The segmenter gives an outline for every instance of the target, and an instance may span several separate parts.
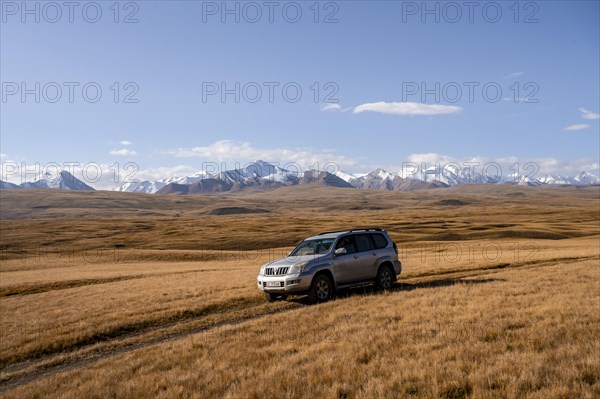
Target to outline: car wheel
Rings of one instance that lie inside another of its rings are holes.
[[[391,289],[393,285],[393,280],[394,280],[392,271],[390,267],[386,266],[382,266],[379,270],[377,276],[376,285],[379,290],[387,291]]]
[[[266,298],[268,302],[272,302],[280,300],[284,300],[287,299],[287,295],[281,294],[279,294],[265,293],[265,298]]]
[[[308,297],[310,303],[314,303],[325,302],[333,298],[333,294],[334,288],[332,283],[329,277],[323,274],[316,277],[313,281],[309,293]]]

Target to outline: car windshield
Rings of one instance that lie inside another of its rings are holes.
[[[335,240],[336,239],[331,238],[329,239],[324,239],[308,240],[304,241],[299,245],[291,252],[289,256],[294,256],[317,255],[326,254],[330,249]]]

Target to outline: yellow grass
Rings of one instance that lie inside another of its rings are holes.
[[[475,187],[407,193],[391,193],[319,188],[287,189],[222,196],[175,197],[116,193],[73,193],[38,191],[2,191],[0,279],[0,394],[5,397],[392,397],[498,398],[599,397],[600,389],[600,204],[598,188],[578,189],[571,188]],[[267,304],[254,283],[259,266],[288,252],[297,241],[319,231],[362,226],[384,226],[398,243],[405,269],[393,291],[381,295],[368,288],[344,292],[333,302],[310,307],[302,297]],[[224,208],[261,209],[261,213],[221,215]]]

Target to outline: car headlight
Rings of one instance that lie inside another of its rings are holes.
[[[289,269],[288,274],[298,274],[303,272],[306,265],[306,263],[302,263],[294,265]]]
[[[261,267],[259,273],[259,275],[264,275],[265,269],[267,265],[266,264],[262,266]]]

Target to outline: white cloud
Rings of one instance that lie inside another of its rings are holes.
[[[424,163],[428,165],[435,165],[436,163],[445,164],[458,161],[458,159],[450,156],[441,154],[433,153],[424,153],[420,154],[410,154],[406,159],[407,162],[411,162],[419,164]]]
[[[584,108],[578,108],[581,113],[581,115],[582,119],[591,120],[596,120],[600,119],[600,114],[596,113],[595,113]],[[586,123],[582,123],[584,124],[576,124],[570,125],[564,128],[565,131],[575,131],[584,130],[590,128],[590,125]]]
[[[201,146],[190,148],[180,148],[169,151],[169,153],[178,157],[199,157],[211,162],[223,162],[227,161],[244,163],[258,160],[262,160],[283,165],[290,163],[295,163],[304,168],[308,168],[314,165],[318,165],[322,168],[327,164],[336,164],[339,168],[346,167],[353,167],[357,165],[356,161],[345,156],[337,155],[330,150],[321,150],[317,151],[306,148],[255,148],[248,142],[238,142],[230,140],[221,140],[207,146]]]
[[[120,141],[119,144],[126,146],[134,145],[133,144],[133,142],[126,140],[122,140],[124,141]]]
[[[112,150],[110,151],[110,155],[125,156],[136,156],[137,154],[137,152],[133,150],[125,149],[120,149],[116,150]]]
[[[595,113],[584,108],[579,108],[579,110],[582,114],[582,118],[588,120],[596,120],[600,119],[600,114],[596,113]]]
[[[352,109],[352,107],[348,107],[344,108],[338,103],[332,103],[324,105],[321,109],[321,111],[323,111],[346,112]]]
[[[186,165],[175,165],[177,166],[146,168],[148,169],[139,170],[130,176],[125,179],[128,181],[135,181],[133,180],[142,181],[154,181],[163,179],[167,178],[189,176],[194,174],[198,172],[198,168],[193,167]]]
[[[519,162],[519,159],[515,156],[506,156],[508,157],[504,157],[496,158],[496,161],[500,163],[515,164],[513,163]]]
[[[539,173],[536,175],[552,174],[575,175],[582,171],[594,171],[600,168],[597,158],[596,160],[585,158],[576,159],[567,161],[560,160],[549,157],[544,158],[538,158],[530,160],[539,167]],[[521,162],[521,166],[525,165]]]
[[[587,129],[591,126],[588,124],[573,124],[575,125],[570,125],[564,128],[564,130],[569,131],[575,131]]]
[[[340,104],[338,103],[331,103],[326,105],[321,108],[322,111],[338,111],[342,110],[342,108]]]
[[[504,79],[510,79],[518,77],[524,74],[524,72],[520,72],[520,71],[518,72],[514,72],[504,77]]]
[[[462,107],[434,104],[427,104],[411,102],[377,102],[375,103],[366,103],[355,107],[353,111],[355,114],[369,111],[387,114],[402,115],[433,115],[450,114],[462,111]]]

